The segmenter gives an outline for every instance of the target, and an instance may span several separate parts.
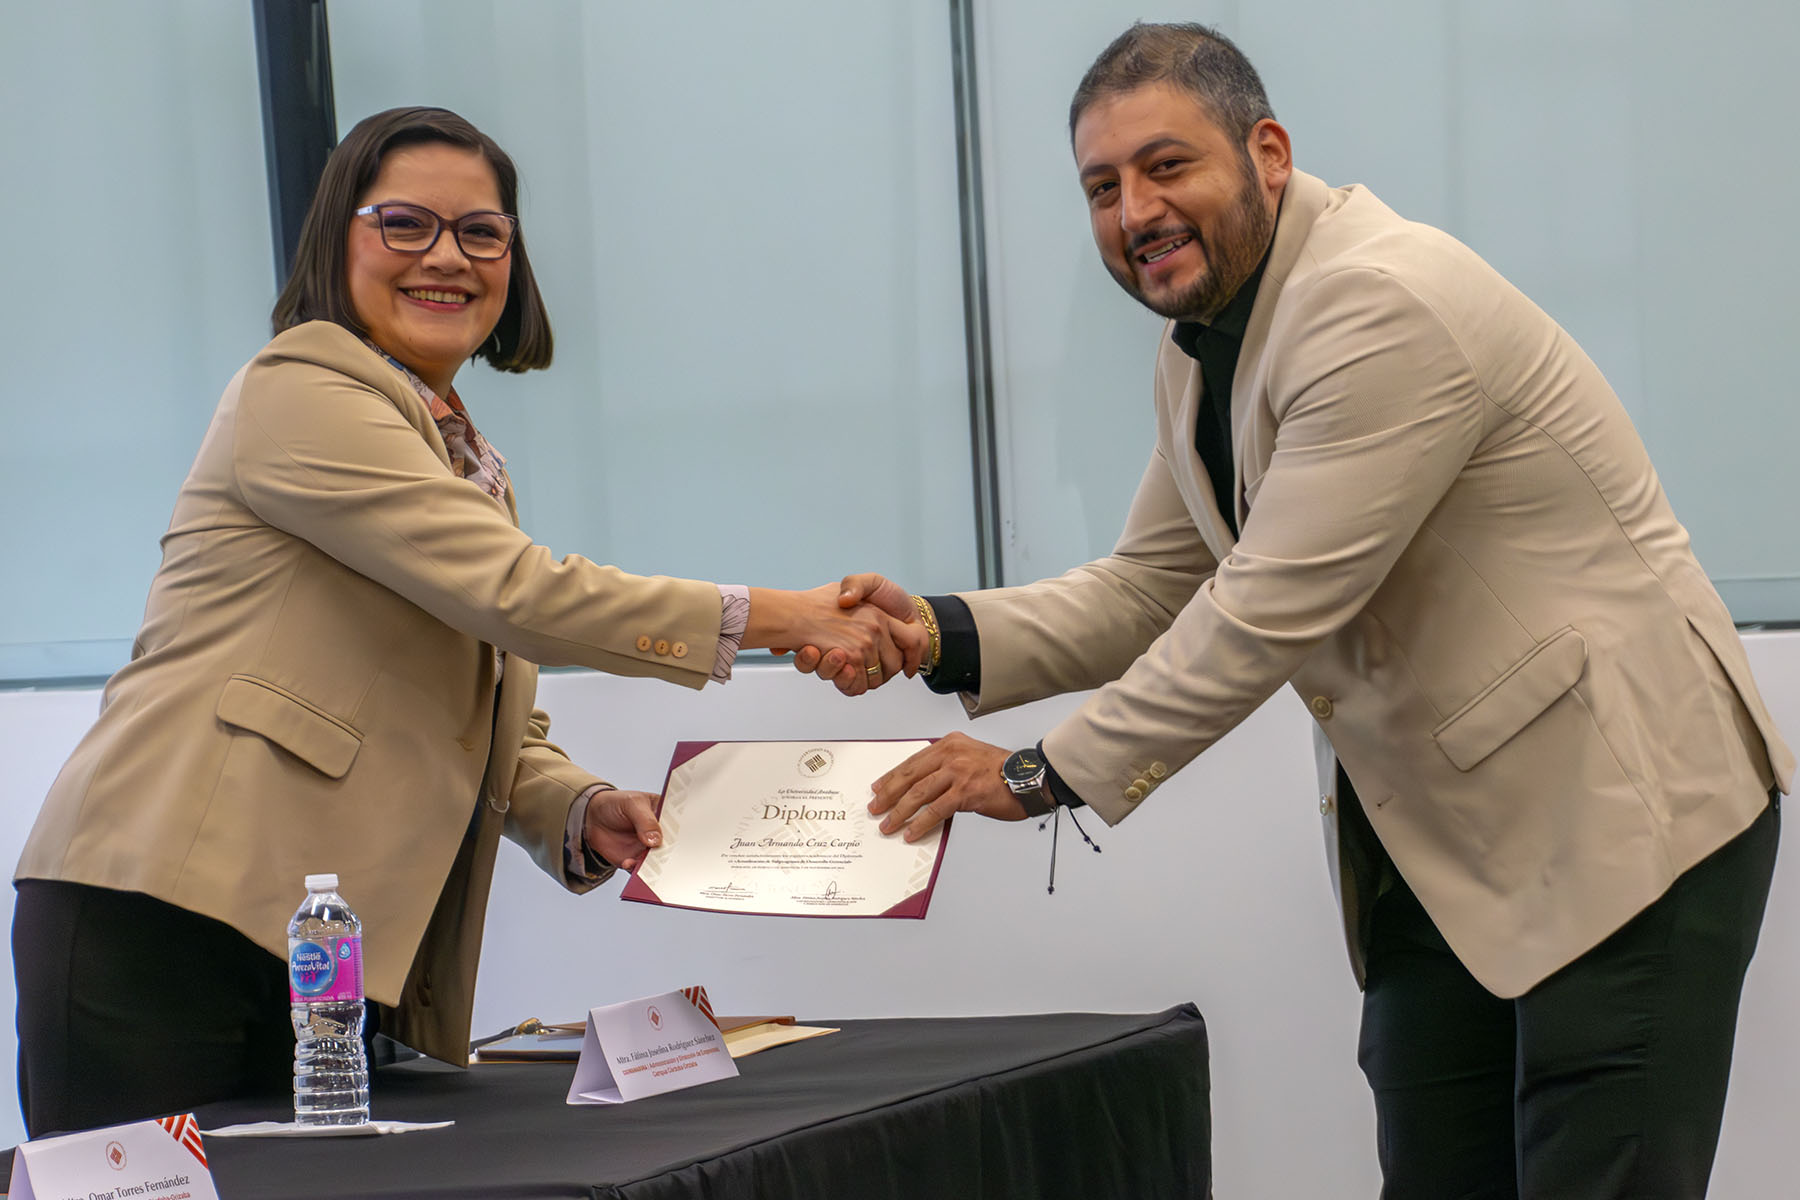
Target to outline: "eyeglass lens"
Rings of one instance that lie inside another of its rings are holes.
[[[484,212],[470,213],[455,222],[444,223],[430,210],[404,205],[385,205],[377,209],[383,243],[396,251],[421,252],[433,245],[442,224],[447,224],[465,254],[473,258],[500,258],[507,252],[514,233],[514,224],[505,214]]]

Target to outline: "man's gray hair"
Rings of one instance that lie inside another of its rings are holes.
[[[1081,114],[1096,101],[1128,92],[1150,84],[1168,83],[1190,94],[1242,150],[1256,122],[1274,116],[1257,71],[1231,40],[1211,27],[1195,23],[1157,24],[1138,22],[1118,37],[1099,55],[1080,82],[1070,105],[1069,124],[1071,140]]]

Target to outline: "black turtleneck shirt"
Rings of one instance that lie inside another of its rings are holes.
[[[1195,432],[1195,446],[1211,482],[1219,511],[1235,537],[1239,532],[1236,516],[1235,467],[1232,456],[1231,415],[1231,390],[1243,339],[1267,261],[1267,255],[1234,296],[1210,323],[1177,321],[1172,332],[1172,342],[1201,366],[1203,389]]]

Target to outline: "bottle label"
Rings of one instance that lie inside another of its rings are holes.
[[[342,1001],[361,1001],[364,995],[360,946],[360,936],[294,941],[290,946],[290,983],[291,999],[296,1002]]]

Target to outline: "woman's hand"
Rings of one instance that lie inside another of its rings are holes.
[[[929,650],[930,636],[925,627],[916,621],[917,611],[908,592],[897,583],[878,574],[864,573],[845,576],[839,585],[837,603],[842,608],[854,608],[860,605],[879,608],[900,623],[909,625],[920,641],[919,662]],[[796,649],[794,663],[797,670],[834,682],[841,691],[851,694],[847,685],[853,681],[855,667],[842,653],[809,643]],[[881,680],[870,679],[869,688],[877,687],[889,677],[884,674]],[[905,673],[910,677],[915,670],[909,669]]]
[[[817,675],[830,680],[846,695],[856,696],[896,676],[915,674],[930,639],[909,603],[899,616],[875,604],[841,603],[842,585],[833,583],[801,592],[751,588],[748,624],[742,645],[746,648],[768,648],[783,652],[792,647],[805,647],[818,656]]]
[[[658,796],[654,793],[604,788],[589,799],[584,820],[584,839],[589,849],[606,861],[628,871],[635,869],[646,853],[662,844],[662,834],[655,815]]]

